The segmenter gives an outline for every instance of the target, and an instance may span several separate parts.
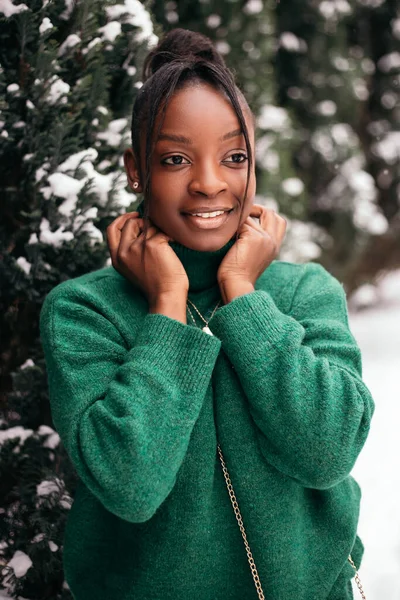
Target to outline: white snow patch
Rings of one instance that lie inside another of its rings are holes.
[[[129,131],[127,131],[128,119],[124,118],[120,118],[109,122],[107,130],[98,133],[97,136],[98,139],[106,141],[110,146],[115,147],[120,146],[123,141],[129,136]]]
[[[352,473],[360,485],[362,492],[361,508],[358,532],[365,546],[365,552],[360,570],[360,575],[368,600],[397,600],[400,596],[399,543],[400,537],[400,516],[398,508],[400,496],[400,470],[393,467],[393,461],[389,459],[400,455],[400,439],[398,433],[400,410],[398,401],[400,389],[398,377],[398,367],[400,360],[400,270],[387,274],[379,280],[376,294],[377,302],[374,307],[358,312],[353,312],[350,298],[350,328],[358,343],[362,353],[363,377],[375,401],[375,411],[366,443],[356,463]],[[355,591],[354,598],[358,598]]]
[[[283,32],[279,39],[279,45],[283,48],[290,52],[306,52],[308,47],[306,42],[302,39],[297,37],[296,35],[291,32]]]
[[[39,484],[36,487],[36,492],[37,496],[47,496],[51,494],[52,493],[58,493],[60,489],[60,480],[56,478],[56,480],[44,480]]]
[[[49,547],[52,552],[56,552],[58,549],[59,548],[58,545],[56,545],[53,541],[49,541],[48,543]]]
[[[248,2],[244,5],[243,9],[242,9],[245,14],[250,15],[257,14],[263,11],[263,4],[262,0],[248,0]]]
[[[52,105],[56,104],[60,100],[64,105],[67,101],[66,95],[70,92],[70,86],[56,75],[54,75],[51,80],[51,84],[46,97],[47,101]]]
[[[19,366],[20,370],[25,370],[23,369],[34,367],[35,365],[34,361],[32,359],[28,359],[21,365]]]
[[[6,89],[7,89],[7,92],[12,93],[18,92],[20,90],[20,86],[16,83],[11,83],[13,84],[9,84]]]
[[[283,131],[287,130],[290,124],[290,120],[288,114],[286,110],[280,107],[273,105],[264,105],[261,110],[258,119],[258,125],[261,129],[277,131]]]
[[[42,218],[40,226],[40,241],[45,244],[51,245],[55,247],[61,247],[64,242],[73,240],[74,236],[73,232],[68,232],[64,231],[65,227],[61,226],[54,232],[51,231],[49,222],[46,218]],[[35,243],[30,240],[29,243]]]
[[[217,51],[223,55],[228,55],[230,52],[231,51],[231,47],[226,41],[222,40],[218,40],[215,44]]]
[[[17,427],[12,427],[8,429],[0,431],[0,446],[4,444],[8,440],[19,438],[21,443],[22,443],[33,434],[33,430],[29,429],[24,429],[26,428],[19,426],[15,426]]]
[[[221,16],[217,14],[213,13],[214,14],[210,14],[206,20],[206,23],[209,28],[214,29],[218,27],[221,23]]]
[[[16,262],[21,269],[28,275],[30,274],[31,267],[32,267],[31,263],[29,263],[25,257],[22,256],[18,258],[17,257]]]
[[[396,70],[400,68],[400,52],[393,52],[386,55],[381,58],[378,62],[378,68],[382,71],[387,73],[393,70]]]
[[[81,43],[81,38],[76,34],[70,34],[61,45],[58,51],[58,55],[60,56],[64,55],[67,51],[79,44]]]
[[[7,566],[12,568],[14,572],[16,578],[20,578],[25,576],[28,570],[32,567],[33,563],[27,554],[19,550],[14,553],[13,557],[7,564]]]
[[[6,18],[8,18],[13,15],[16,14],[20,13],[26,10],[28,10],[28,6],[24,4],[14,5],[11,0],[0,0],[0,13],[3,13]]]
[[[139,0],[125,0],[124,4],[117,4],[106,8],[107,16],[112,20],[120,18],[122,23],[128,23],[138,28],[135,38],[139,43],[147,40],[148,46],[154,46],[158,40],[157,36],[153,32],[153,24],[149,13]]]
[[[386,134],[381,140],[372,145],[372,151],[378,156],[384,160],[389,164],[393,164],[397,163],[400,159],[400,131],[391,131]]]
[[[316,107],[317,112],[322,115],[325,116],[333,116],[335,113],[336,115],[337,107],[336,103],[330,100],[326,100],[319,102]]]
[[[102,38],[112,43],[114,42],[116,38],[120,35],[122,30],[121,23],[116,21],[112,21],[97,30],[102,34]]]
[[[53,29],[53,25],[51,21],[48,17],[45,17],[42,21],[42,22],[39,28],[40,33],[42,34],[51,29]]]
[[[304,190],[304,185],[302,181],[298,178],[293,177],[283,180],[281,185],[284,192],[291,196],[297,196],[301,194]]]
[[[399,18],[392,20],[392,32],[394,36],[398,39],[400,39],[400,18]]]

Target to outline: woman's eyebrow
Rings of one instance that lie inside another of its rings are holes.
[[[188,145],[192,145],[193,143],[192,139],[186,137],[182,135],[164,133],[160,131],[157,141],[166,140],[184,144]],[[234,137],[241,136],[242,134],[242,129],[237,129],[225,134],[219,138],[219,141],[224,141]]]

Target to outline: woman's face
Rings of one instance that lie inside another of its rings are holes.
[[[239,223],[240,212],[245,190],[248,164],[245,140],[240,131],[240,123],[229,101],[211,86],[206,84],[198,84],[188,86],[176,92],[169,102],[160,134],[155,143],[152,159],[150,219],[154,224],[177,242],[189,248],[200,251],[214,251],[222,247],[234,236],[236,231],[249,215],[255,193],[255,182],[254,165],[251,171],[248,191],[242,219]],[[139,179],[132,149],[126,151],[125,162],[130,184]],[[247,109],[244,112],[254,158],[254,127]],[[205,215],[217,211],[224,211],[220,217],[191,216],[195,213]],[[146,153],[142,139],[142,157]],[[156,120],[154,131],[158,129],[159,121]]]

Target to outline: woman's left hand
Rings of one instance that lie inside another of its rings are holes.
[[[260,205],[254,204],[251,209],[250,214],[240,229],[238,239],[223,259],[218,270],[217,279],[224,296],[227,289],[235,295],[240,295],[232,290],[251,291],[257,279],[277,256],[286,232],[287,222],[284,218],[271,209],[266,208]],[[259,218],[259,224],[254,221],[251,217]]]

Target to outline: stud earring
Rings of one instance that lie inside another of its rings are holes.
[[[137,189],[139,185],[138,182],[134,182],[133,187],[135,189]]]

